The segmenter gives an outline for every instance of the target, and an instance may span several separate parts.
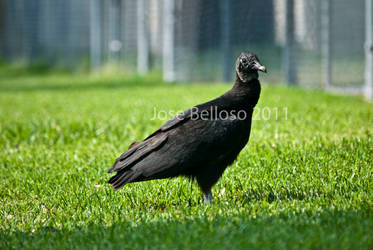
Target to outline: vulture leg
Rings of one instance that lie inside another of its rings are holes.
[[[207,205],[212,205],[213,203],[213,199],[212,195],[211,190],[208,191],[203,193],[204,204],[205,203]]]

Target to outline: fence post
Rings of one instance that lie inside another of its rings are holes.
[[[226,82],[230,82],[232,77],[231,74],[233,65],[232,64],[231,60],[232,56],[231,51],[231,45],[230,38],[231,34],[230,30],[231,30],[230,26],[231,16],[231,1],[229,0],[221,0],[220,2],[221,32],[221,46],[223,53],[223,69],[222,67],[223,73],[223,81]]]
[[[109,17],[109,59],[114,61],[118,64],[120,57],[120,50],[122,49],[121,32],[120,26],[121,24],[121,1],[119,0],[110,0]]]
[[[285,41],[284,56],[285,78],[286,82],[290,85],[295,85],[297,81],[296,72],[297,68],[296,70],[295,41],[295,37],[294,32],[295,34],[294,23],[294,0],[286,0],[286,10],[285,33]]]
[[[91,70],[99,68],[101,65],[101,21],[100,23],[101,17],[101,11],[100,0],[91,0],[90,3],[90,60]]]
[[[137,70],[140,75],[144,75],[148,73],[149,67],[149,34],[146,15],[147,11],[147,5],[146,0],[137,0],[137,39],[138,43],[137,50]]]
[[[175,5],[174,0],[164,0],[163,3],[164,7],[163,12],[163,80],[167,82],[171,82],[175,81],[175,67],[174,62],[175,50],[174,45],[175,47],[174,41],[175,37],[174,32],[174,27],[175,23],[174,16]]]
[[[373,99],[373,12],[373,0],[366,0],[365,3],[366,14],[365,18],[366,22],[365,24],[366,30],[365,57],[366,57],[365,76],[365,88],[364,93],[367,99]]]
[[[27,63],[32,64],[38,58],[39,54],[39,40],[40,12],[40,1],[24,1],[24,10],[23,10],[26,20],[24,24],[26,29],[25,35],[27,40],[26,40],[26,47],[25,45],[26,51]]]
[[[323,88],[326,89],[330,87],[332,83],[331,62],[331,49],[330,45],[331,39],[330,41],[331,23],[331,11],[330,0],[322,0],[321,3],[321,50],[322,56],[323,78]]]

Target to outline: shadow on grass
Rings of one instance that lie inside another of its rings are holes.
[[[313,190],[312,193],[308,192],[303,192],[299,191],[289,190],[283,187],[279,187],[280,190],[276,191],[272,191],[263,193],[261,190],[253,190],[249,192],[245,192],[238,196],[237,195],[238,200],[244,201],[245,203],[249,204],[253,202],[262,201],[269,203],[280,201],[301,201],[305,200],[312,201],[321,197],[326,197],[329,199],[333,199],[335,193],[331,192],[324,192],[320,190]]]
[[[0,63],[0,92],[26,92],[49,91],[67,91],[101,89],[128,88],[137,87],[151,87],[157,85],[161,85],[163,82],[160,73],[155,71],[144,77],[132,74],[125,74],[114,71],[112,73],[91,75],[89,74],[73,74],[63,69],[51,68],[41,64],[37,64],[29,67],[25,67],[21,65],[9,65]]]
[[[94,82],[86,84],[55,84],[57,85],[50,84],[30,85],[22,84],[18,84],[14,86],[0,86],[0,92],[28,92],[49,91],[69,91],[101,89],[131,88],[136,87],[154,87],[160,84],[155,84],[151,81],[147,82],[142,81],[142,82],[124,83],[123,81],[115,81],[113,82],[109,82],[105,83],[101,82]]]
[[[50,75],[52,76],[45,75],[47,76],[29,76],[17,78],[16,80],[9,80],[12,78],[2,78],[0,82],[0,92],[27,92],[50,91],[74,91],[100,89],[132,88],[137,87],[147,87],[162,86],[163,83],[160,77],[152,77],[154,76],[146,77],[135,76],[131,77],[125,76],[121,79],[119,76],[111,77],[101,77],[91,78],[88,76]]]
[[[0,232],[0,248],[7,248],[22,249],[26,248],[43,249],[47,248],[60,249],[82,248],[89,249],[95,248],[102,249],[142,249],[146,248],[167,249],[171,248],[206,249],[245,249],[249,248],[280,249],[294,248],[299,249],[335,249],[339,248],[346,249],[373,249],[373,240],[371,236],[371,230],[373,223],[371,211],[339,211],[328,209],[320,211],[285,212],[275,215],[266,214],[258,216],[253,216],[250,210],[226,216],[219,215],[218,209],[211,208],[201,209],[199,216],[180,219],[144,219],[134,222],[127,221],[125,216],[119,216],[116,222],[110,226],[105,226],[101,224],[92,224],[82,227],[66,226],[66,229],[58,230],[52,227],[44,227],[30,233],[20,231],[12,232]]]
[[[68,74],[70,71],[65,68],[62,68],[54,67],[45,62],[40,61],[34,63],[30,65],[25,62],[20,61],[15,63],[10,64],[0,60],[0,77],[5,78],[11,79],[15,78],[19,78],[27,76],[42,76],[58,74]]]

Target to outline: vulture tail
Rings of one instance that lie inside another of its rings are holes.
[[[115,190],[115,191],[122,187],[122,186],[131,182],[137,178],[142,173],[135,172],[131,170],[127,170],[127,171],[118,172],[115,176],[111,177],[109,181],[107,182],[110,183],[112,185]]]

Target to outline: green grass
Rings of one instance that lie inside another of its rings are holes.
[[[308,91],[280,86],[264,85],[256,116],[250,141],[233,165],[227,169],[223,177],[213,189],[215,204],[209,207],[203,206],[201,194],[196,184],[184,178],[129,184],[116,193],[106,183],[110,175],[106,173],[116,157],[134,141],[142,139],[161,125],[164,121],[150,119],[153,115],[153,107],[164,110],[183,110],[217,96],[228,89],[231,85],[215,84],[169,85],[160,83],[160,79],[155,75],[146,78],[118,76],[89,76],[49,73],[43,76],[7,69],[0,72],[0,249],[22,249],[27,248],[50,249],[84,248],[117,249],[155,248],[228,249],[272,248],[281,249],[373,249],[373,105],[358,97],[339,96],[316,91]]]

